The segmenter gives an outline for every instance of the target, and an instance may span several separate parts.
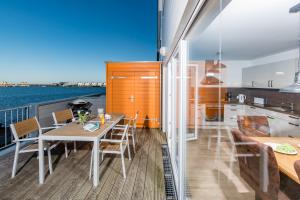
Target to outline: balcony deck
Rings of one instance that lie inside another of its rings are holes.
[[[164,179],[163,172],[161,145],[165,140],[160,131],[153,129],[138,129],[138,144],[136,153],[131,161],[126,159],[127,178],[123,180],[121,169],[121,162],[120,157],[114,157],[110,155],[106,155],[100,167],[100,183],[98,187],[94,188],[91,181],[88,178],[90,159],[91,147],[89,143],[82,143],[78,144],[78,149],[75,154],[72,150],[68,158],[65,158],[63,148],[52,152],[54,172],[51,176],[47,175],[44,185],[38,185],[38,159],[30,154],[20,154],[18,169],[21,169],[14,179],[10,179],[13,159],[13,153],[0,157],[0,198],[3,199],[89,199],[111,199],[115,200],[120,199],[165,199]]]

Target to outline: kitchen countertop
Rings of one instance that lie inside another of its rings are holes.
[[[272,107],[279,107],[281,106],[267,105],[262,106],[252,103],[246,103],[242,104],[237,102],[231,101],[233,102],[228,102],[225,104],[241,105],[246,105],[255,107],[264,109],[276,112],[285,114],[293,116],[300,117],[300,112],[298,111],[291,112],[289,111],[281,111],[276,109],[272,109]]]

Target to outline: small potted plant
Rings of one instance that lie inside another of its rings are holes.
[[[80,112],[79,110],[78,115],[80,124],[83,125],[89,120],[89,113],[87,112],[83,113],[85,112]]]

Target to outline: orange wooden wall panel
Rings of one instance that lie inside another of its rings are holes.
[[[138,127],[147,126],[151,128],[156,128],[160,127],[160,90],[161,89],[160,82],[160,62],[107,62],[106,69],[107,88],[106,101],[106,108],[107,112],[119,112],[123,113],[129,117],[133,117],[135,112],[139,111]],[[159,121],[153,120],[145,120],[145,118],[150,119],[158,119]],[[135,96],[132,102],[131,96]]]

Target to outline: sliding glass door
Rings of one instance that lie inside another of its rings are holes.
[[[256,0],[251,1],[239,0],[214,0],[206,2],[190,28],[179,43],[168,65],[169,100],[168,111],[169,120],[168,137],[177,191],[179,199],[254,199],[262,195],[269,195],[275,200],[280,190],[285,191],[293,186],[293,181],[280,170],[276,163],[271,149],[264,146],[259,142],[250,142],[252,137],[257,137],[257,131],[271,130],[266,136],[273,138],[272,134],[291,133],[286,127],[278,128],[279,122],[276,117],[271,117],[248,105],[259,99],[271,99],[271,103],[278,104],[293,96],[280,93],[278,85],[284,76],[289,77],[294,75],[298,59],[298,39],[296,31],[300,31],[300,27],[296,27],[300,21],[297,14],[289,13],[289,9],[298,2],[292,0],[270,1],[263,2],[269,9],[265,12],[260,11],[262,1]],[[294,196],[299,194],[299,190],[292,190],[286,195]],[[282,87],[293,82],[293,78],[287,78],[287,83],[282,83]],[[275,183],[278,191],[271,190]],[[250,137],[245,131],[251,129]],[[271,155],[266,161],[264,155]],[[260,123],[267,129],[261,129]],[[287,99],[278,99],[283,96]],[[288,72],[288,68],[293,70]]]

